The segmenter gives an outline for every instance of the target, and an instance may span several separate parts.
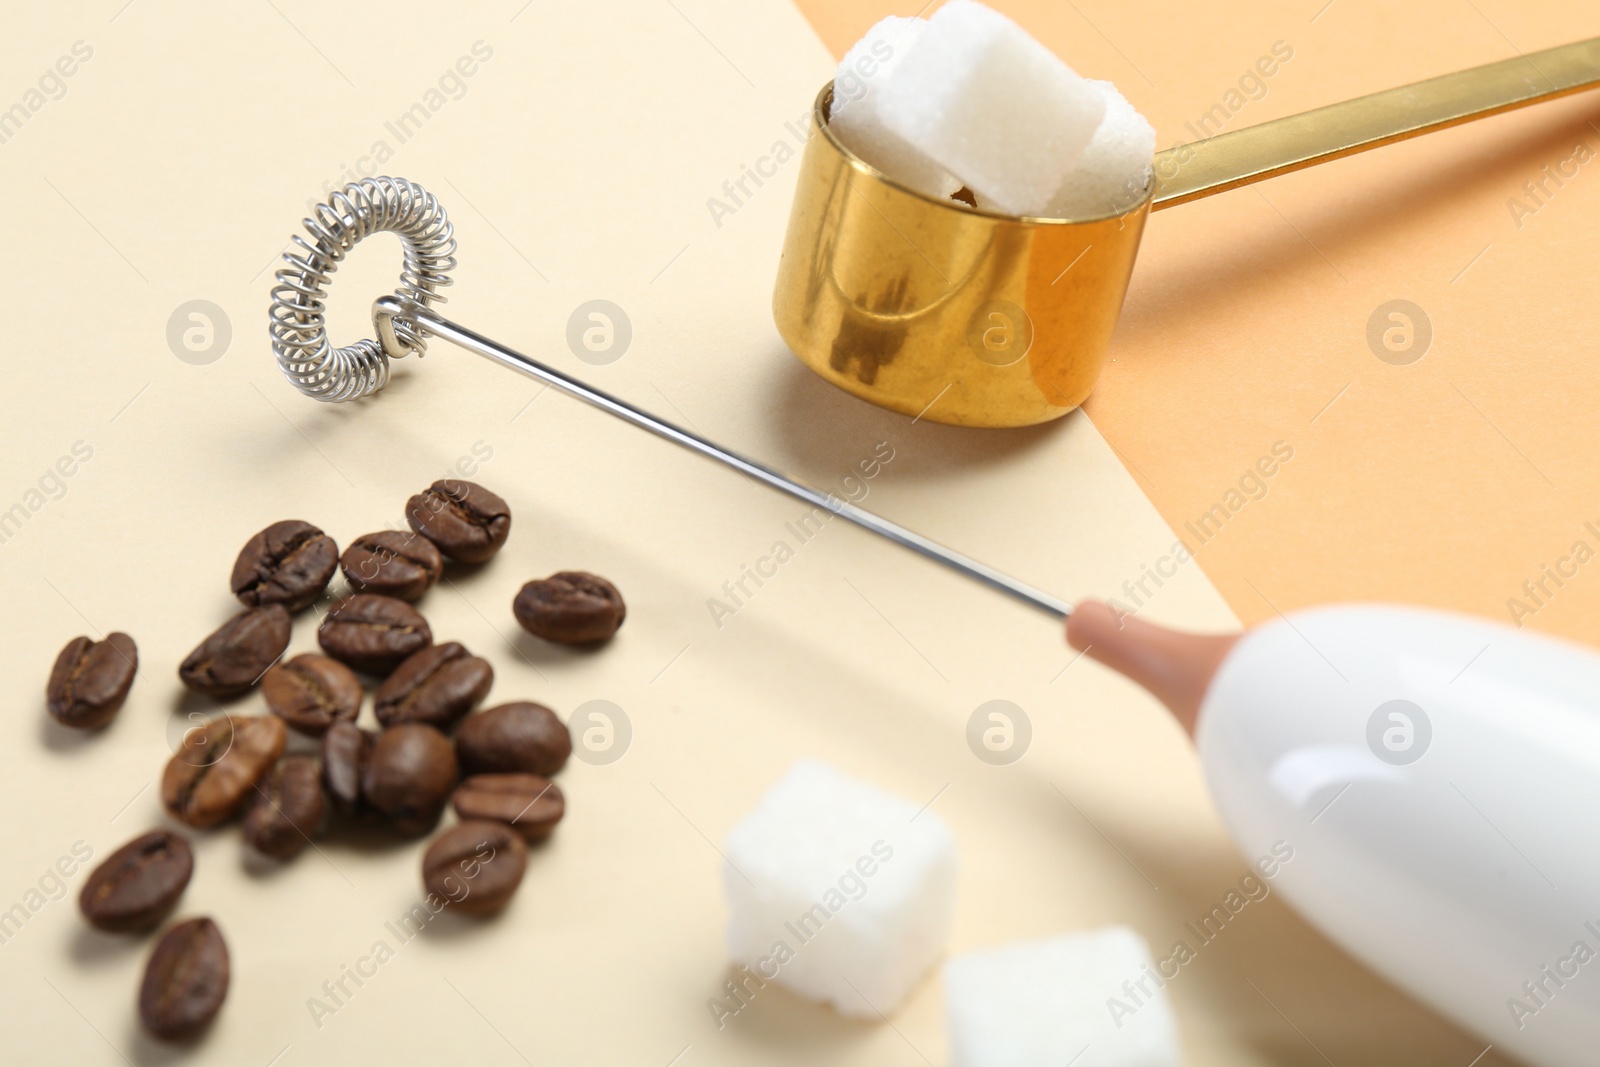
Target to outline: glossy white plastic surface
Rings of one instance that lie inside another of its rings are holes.
[[[1293,857],[1279,864],[1271,884],[1314,925],[1365,963],[1494,1045],[1536,1064],[1588,1067],[1600,1062],[1600,654],[1523,631],[1439,612],[1355,604],[1298,613],[1248,632],[1223,662],[1203,702],[1196,737],[1210,789],[1237,843],[1252,863],[1285,842]]]

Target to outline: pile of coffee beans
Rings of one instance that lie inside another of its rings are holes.
[[[259,686],[267,714],[220,713],[188,731],[160,777],[161,803],[176,821],[201,831],[241,818],[244,839],[257,856],[289,861],[320,836],[357,823],[389,827],[399,840],[429,835],[450,807],[460,821],[431,840],[422,857],[422,883],[429,895],[465,914],[485,917],[505,908],[525,875],[529,845],[548,838],[565,813],[565,795],[550,778],[565,766],[573,746],[567,727],[551,708],[520,699],[477,712],[495,682],[494,666],[457,641],[439,642],[415,605],[444,575],[447,564],[482,565],[503,546],[510,532],[511,513],[503,498],[474,483],[445,478],[406,501],[409,531],[385,530],[359,536],[341,554],[333,538],[304,520],[277,521],[247,540],[234,565],[229,586],[244,608],[200,642],[177,669],[183,686],[210,699],[234,699]],[[231,961],[221,931],[210,917],[194,917],[167,928],[148,959],[138,999],[141,1022],[157,1038],[177,1041],[197,1034],[216,1016],[227,994]],[[110,933],[154,931],[173,913],[194,871],[193,849],[181,834],[158,828],[124,844],[88,876],[79,905],[88,923]],[[60,653],[49,677],[46,707],[57,721],[77,729],[98,730],[113,721],[137,676],[137,646],[127,634],[113,633],[99,641],[76,637]],[[613,637],[626,615],[617,587],[592,573],[564,571],[522,586],[512,612],[524,629],[551,642],[591,646]],[[353,591],[328,607],[315,632],[321,652],[285,657],[295,615],[323,599],[337,570]],[[370,682],[377,730],[358,723]]]

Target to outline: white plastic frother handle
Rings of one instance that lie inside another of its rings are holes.
[[[1600,656],[1568,644],[1460,616],[1398,607],[1340,606],[1299,613],[1248,632],[1223,660],[1201,705],[1196,736],[1206,776],[1226,823],[1249,861],[1271,857],[1272,887],[1332,940],[1468,1029],[1535,1064],[1588,1067],[1600,1059]]]

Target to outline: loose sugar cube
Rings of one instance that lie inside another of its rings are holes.
[[[880,21],[843,57],[836,74],[829,125],[841,142],[860,158],[893,179],[927,195],[947,199],[962,183],[884,126],[878,112],[879,91],[925,30],[928,23],[921,19],[890,16]]]
[[[1176,1023],[1143,939],[1127,927],[1111,926],[1094,931],[1023,943],[957,956],[942,968],[952,1067],[1024,1067],[1073,1063],[1081,1067],[1182,1067]]]
[[[937,815],[815,761],[796,763],[730,833],[725,846],[724,884],[730,912],[727,939],[730,955],[755,978],[740,976],[741,994],[754,994],[765,982],[775,982],[802,996],[829,1003],[845,1015],[874,1019],[893,1010],[944,952],[953,920],[957,860],[953,836]]]
[[[1110,81],[1089,81],[1089,85],[1101,96],[1105,106],[1105,115],[1084,153],[1050,203],[1047,213],[1053,218],[1088,218],[1123,212],[1141,200],[1151,178],[1156,135],[1153,127],[1122,95]]]
[[[1090,142],[1104,114],[1105,100],[1056,56],[1005,16],[971,0],[952,0],[929,18],[926,30],[879,90],[878,112],[885,127],[958,178],[984,201],[1006,214],[1041,215]]]

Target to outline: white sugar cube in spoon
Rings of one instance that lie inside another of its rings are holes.
[[[881,90],[894,70],[915,45],[928,24],[922,19],[891,16],[880,21],[843,57],[836,74],[829,125],[838,139],[861,159],[899,183],[931,196],[947,198],[960,188],[961,182],[883,125],[878,109]]]
[[[1109,81],[1090,81],[1090,85],[1105,103],[1105,115],[1085,151],[1051,202],[1046,213],[1052,218],[1088,218],[1123,212],[1137,204],[1143,197],[1151,177],[1156,137],[1154,128]]]
[[[926,30],[879,90],[878,112],[885,127],[963,181],[977,195],[1003,213],[1041,215],[1090,142],[1105,112],[1105,100],[1067,65],[1008,18],[972,0],[952,0],[929,18]]]
[[[724,883],[730,914],[726,940],[732,958],[746,968],[723,1007],[731,1014],[769,981],[809,998],[830,1003],[845,1015],[873,1019],[892,1011],[943,953],[953,923],[957,861],[953,836],[936,814],[814,761],[795,764],[765,795],[757,808],[730,831],[725,846]]]
[[[1143,939],[1126,927],[1112,926],[1089,932],[1009,945],[996,949],[965,954],[948,961],[943,970],[951,1067],[1027,1067],[1078,1062],[1096,1067],[1183,1067],[1176,1023]]]

